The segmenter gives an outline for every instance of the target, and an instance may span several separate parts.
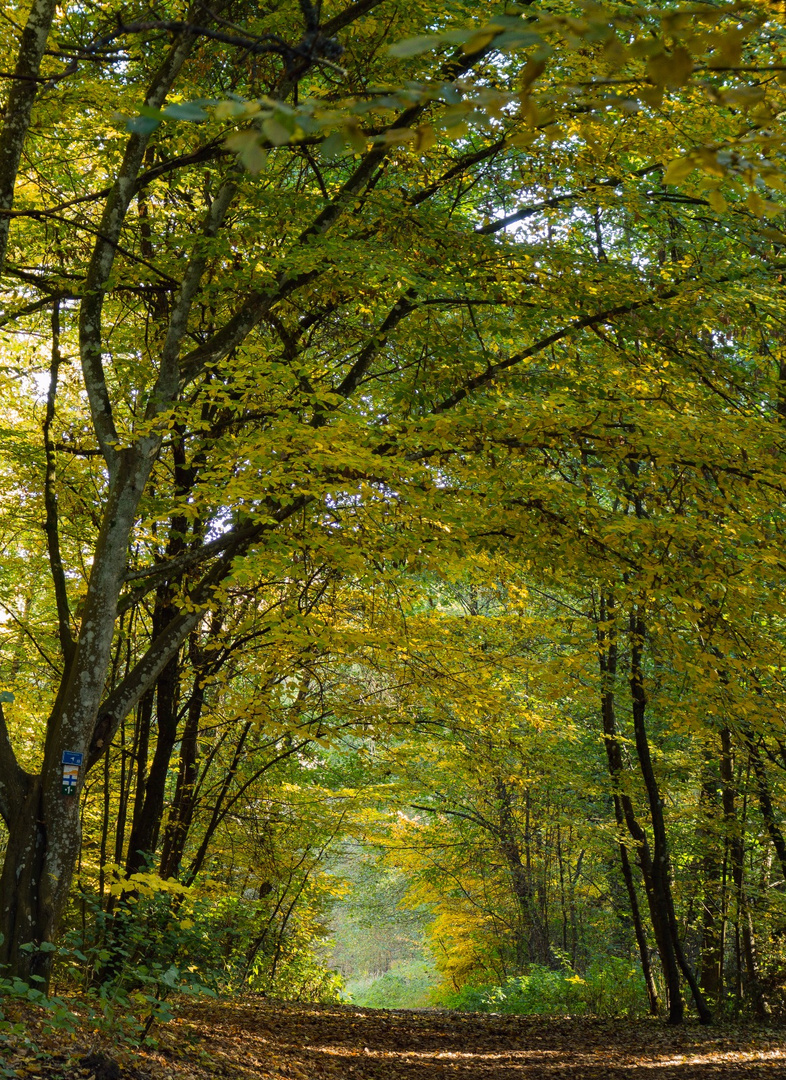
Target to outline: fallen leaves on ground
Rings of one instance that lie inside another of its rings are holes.
[[[18,1076],[82,1080],[208,1080],[226,1077],[261,1080],[513,1080],[620,1080],[779,1080],[786,1077],[786,1031],[782,1028],[746,1027],[667,1027],[657,1021],[633,1022],[561,1017],[522,1017],[465,1013],[443,1010],[375,1010],[343,1005],[313,1005],[248,997],[236,1002],[183,1004],[176,1019],[159,1033],[158,1049],[131,1054],[105,1043],[55,1047],[48,1035],[47,1057],[7,1045],[7,1067],[14,1067]]]

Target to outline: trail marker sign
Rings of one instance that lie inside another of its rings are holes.
[[[78,752],[68,751],[63,751],[62,758],[62,786],[63,795],[75,795],[79,777],[79,773],[83,760],[83,754]]]

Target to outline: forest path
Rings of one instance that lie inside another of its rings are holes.
[[[157,1056],[162,1075],[173,1077],[254,1077],[263,1080],[552,1080],[620,1080],[631,1077],[642,1080],[786,1080],[786,1028],[669,1028],[657,1022],[633,1022],[557,1017],[518,1017],[430,1010],[374,1010],[348,1006],[312,1005],[246,999],[242,1003],[190,1004],[170,1029]]]

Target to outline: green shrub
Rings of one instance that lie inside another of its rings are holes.
[[[504,984],[462,988],[458,991],[439,994],[439,1005],[469,1011],[494,1012],[522,1015],[543,1015],[560,1014],[637,1017],[648,1012],[646,988],[640,969],[632,962],[609,956],[602,961],[595,961],[581,977],[569,968],[558,970],[532,964],[525,974],[508,978]]]
[[[283,998],[328,1002],[339,1000],[343,980],[318,959],[321,928],[307,909],[284,922],[270,899],[251,899],[230,895],[208,882],[201,895],[192,889],[173,896],[173,888],[160,889],[155,881],[143,891],[126,889],[111,915],[102,910],[96,898],[84,893],[81,898],[82,923],[66,933],[56,973],[58,981],[76,989],[80,996],[97,992],[112,995],[150,990],[164,1000],[172,989],[187,993],[231,993],[244,990],[264,990]]]
[[[644,978],[639,965],[617,957],[609,957],[602,961],[596,961],[591,964],[584,977],[585,988],[583,994],[587,1007],[587,1012],[600,1016],[622,1016],[631,1018],[649,1014],[649,1005]]]

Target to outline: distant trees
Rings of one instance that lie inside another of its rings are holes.
[[[523,578],[509,593],[503,578],[493,591],[476,579],[471,592],[487,600],[468,620],[466,607],[441,595],[443,634],[465,639],[467,656],[486,638],[486,663],[472,668],[476,684],[466,698],[455,684],[430,693],[425,711],[434,725],[391,753],[401,791],[402,814],[385,841],[389,859],[411,878],[410,902],[434,906],[435,920],[430,930],[439,969],[452,984],[502,982],[534,965],[571,966],[580,976],[603,957],[638,958],[654,1013],[666,1002],[671,1023],[683,1017],[683,984],[705,1020],[714,1008],[749,1007],[763,1015],[782,1005],[777,988],[782,958],[770,935],[781,925],[771,901],[781,889],[776,846],[769,839],[750,750],[742,739],[712,721],[712,700],[696,685],[686,692],[685,657],[668,648],[652,628],[643,634],[588,584],[570,593],[554,583],[544,591],[543,579],[527,594]],[[764,785],[782,806],[783,777],[772,761]],[[639,695],[642,684],[647,695],[643,725]],[[500,652],[500,641],[516,642],[514,651]]]

